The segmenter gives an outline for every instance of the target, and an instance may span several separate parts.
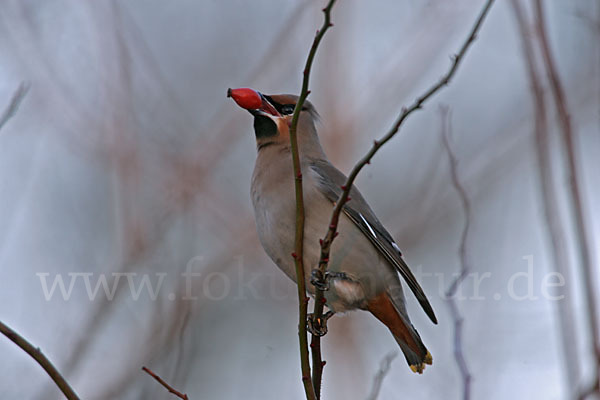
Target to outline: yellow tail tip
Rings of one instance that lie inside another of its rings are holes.
[[[417,373],[422,374],[425,367],[424,364],[421,364],[417,365],[410,365],[410,369],[415,373]]]
[[[428,351],[424,358],[422,363],[410,365],[410,369],[415,373],[417,373],[422,374],[426,366],[425,364],[430,365],[432,365],[432,360],[433,362],[432,356]]]
[[[428,350],[427,353],[425,356],[423,361],[425,364],[432,365],[433,360],[432,357],[431,353]]]

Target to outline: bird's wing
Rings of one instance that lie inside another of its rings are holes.
[[[344,205],[343,211],[354,223],[384,257],[389,262],[395,267],[402,276],[432,322],[437,323],[437,318],[424,292],[406,263],[403,259],[401,252],[394,240],[377,218],[357,188],[353,186],[349,195],[352,199]],[[311,167],[318,177],[319,188],[330,201],[336,202],[342,191],[341,187],[345,184],[346,176],[329,162],[325,160],[311,160]]]

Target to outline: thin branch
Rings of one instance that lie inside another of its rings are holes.
[[[460,286],[470,271],[470,266],[467,259],[467,242],[471,218],[471,206],[465,189],[458,177],[457,167],[458,161],[450,145],[451,123],[451,119],[448,107],[440,107],[440,111],[442,116],[442,141],[449,158],[451,181],[454,188],[459,195],[464,214],[465,220],[459,246],[460,272],[450,285],[446,293],[446,299],[449,305],[450,311],[454,326],[454,338],[453,349],[455,360],[461,374],[463,387],[463,400],[469,400],[471,396],[471,382],[472,378],[464,355],[462,334],[463,332],[462,328],[464,319],[460,313],[455,297]]]
[[[143,366],[142,369],[144,371],[151,376],[159,383],[171,393],[180,398],[184,400],[189,400],[188,395],[181,392],[175,389],[147,367]]]
[[[20,105],[28,91],[30,87],[30,85],[22,81],[21,83],[13,95],[11,101],[8,106],[0,117],[0,129],[15,115]]]
[[[326,364],[326,361],[322,359],[321,344],[321,337],[318,335],[312,334],[310,347],[311,349],[313,370],[312,379],[313,385],[317,394],[319,399],[322,383],[323,368]],[[313,309],[313,316],[318,316],[319,319],[323,314],[323,308],[325,301],[324,297],[320,298],[315,297],[315,302],[316,302]]]
[[[536,0],[535,5],[537,30],[539,37],[539,43],[557,112],[561,130],[561,136],[567,157],[567,175],[569,179],[570,208],[575,219],[575,230],[578,255],[583,275],[584,296],[587,304],[590,324],[590,332],[595,357],[594,374],[597,380],[599,371],[600,359],[600,328],[597,311],[597,301],[594,283],[596,278],[593,271],[590,240],[584,214],[582,197],[578,179],[574,132],[570,119],[566,97],[555,64],[547,36],[543,9],[541,0]],[[598,390],[594,391],[599,394]]]
[[[39,348],[35,347],[29,342],[15,331],[0,321],[0,332],[3,334],[28,354],[43,368],[55,383],[68,400],[79,400],[78,396],[65,379],[47,357],[43,354]]]
[[[377,400],[380,392],[383,381],[391,369],[391,364],[398,354],[397,352],[391,352],[385,356],[381,362],[380,367],[373,379],[372,390],[366,400]]]
[[[0,321],[0,332],[12,341],[18,346],[32,357],[48,374],[68,400],[79,400],[78,396],[65,379],[47,357],[42,353],[40,349],[35,347],[15,331]],[[0,118],[0,129],[5,125],[8,120],[14,116],[29,89],[29,84],[22,82],[14,93],[10,103]]]
[[[495,0],[487,0],[485,5],[465,42],[463,44],[458,54],[454,57],[450,68],[446,74],[434,85],[422,95],[416,99],[414,103],[408,108],[403,108],[400,115],[390,130],[379,140],[375,140],[371,148],[362,159],[361,158],[351,171],[345,183],[342,187],[342,192],[339,197],[331,217],[328,230],[322,241],[319,267],[323,273],[327,268],[330,250],[337,228],[340,214],[345,204],[349,199],[349,192],[358,174],[365,165],[369,164],[375,153],[397,133],[400,127],[410,114],[422,108],[423,104],[428,100],[442,88],[448,85],[470,46],[475,39],[478,31]],[[317,295],[323,296],[322,291],[317,291]]]
[[[302,89],[293,114],[290,129],[290,139],[295,185],[296,211],[295,247],[293,255],[295,264],[299,302],[299,322],[298,329],[301,361],[302,379],[307,399],[311,400],[320,399],[320,373],[317,381],[311,382],[311,373],[309,361],[307,330],[307,316],[308,298],[306,294],[306,288],[303,259],[304,222],[305,218],[303,196],[301,168],[296,131],[300,112],[309,93],[309,84],[310,72],[317,49],[326,31],[333,25],[330,21],[330,16],[335,0],[330,0],[324,10],[324,21],[322,27],[317,32],[308,55],[303,73]],[[312,366],[316,369],[322,369],[322,362]]]
[[[328,264],[331,246],[336,234],[340,214],[346,202],[349,201],[349,193],[358,174],[365,165],[369,164],[375,153],[399,131],[400,127],[410,114],[422,108],[423,104],[441,89],[448,85],[469,48],[474,41],[478,32],[494,1],[495,0],[487,0],[467,38],[454,58],[450,67],[446,74],[434,85],[422,95],[416,99],[414,103],[408,108],[403,108],[400,115],[389,131],[379,140],[374,141],[373,145],[366,155],[357,162],[351,171],[345,183],[342,187],[342,192],[336,202],[325,237],[321,241],[321,251],[318,268],[321,272],[320,276],[324,278]],[[322,318],[323,313],[324,297],[323,291],[316,288],[314,312],[314,319]]]
[[[511,0],[512,6],[522,43],[522,50],[530,83],[535,112],[534,135],[538,172],[544,216],[544,220],[550,241],[553,258],[550,262],[551,270],[559,273],[569,282],[568,258],[566,250],[566,239],[564,234],[566,230],[561,221],[555,188],[553,182],[552,161],[545,98],[541,80],[538,71],[530,32],[524,11],[519,0]],[[579,364],[577,360],[577,336],[573,319],[573,312],[574,308],[571,295],[564,294],[564,299],[556,303],[560,324],[564,365],[568,365],[567,372],[567,388],[574,388],[579,378]]]

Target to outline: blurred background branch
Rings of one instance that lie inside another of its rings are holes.
[[[23,100],[29,89],[29,85],[24,82],[22,82],[14,93],[10,102],[0,117],[0,131],[2,128],[10,118],[14,116]]]
[[[542,78],[539,72],[539,68],[534,45],[533,27],[520,1],[516,0],[511,0],[511,4],[520,37],[522,51],[531,91],[531,96],[534,106],[534,133],[533,137],[537,165],[538,179],[541,191],[540,200],[543,208],[545,228],[550,242],[551,256],[549,262],[549,271],[555,271],[565,277],[567,284],[562,291],[564,299],[556,304],[561,335],[564,364],[569,366],[565,372],[566,386],[571,391],[577,387],[580,378],[579,363],[577,355],[578,340],[574,318],[575,303],[572,293],[572,283],[565,235],[566,229],[561,219],[560,208],[556,192],[555,181],[552,163],[551,141],[549,135],[546,102]]]
[[[580,182],[580,172],[578,172],[581,168],[575,141],[575,135],[566,98],[561,80],[558,73],[546,31],[544,11],[541,0],[534,0],[535,9],[536,31],[538,35],[538,42],[544,62],[543,66],[546,72],[557,113],[562,141],[566,154],[566,172],[569,184],[570,209],[574,218],[575,232],[575,241],[582,275],[584,294],[588,312],[590,335],[594,357],[594,380],[591,386],[595,394],[600,395],[600,339],[600,329],[598,311],[598,304],[596,284],[598,278],[596,269],[593,264],[591,245],[592,241],[588,226],[589,219],[586,214]]]
[[[373,380],[370,394],[367,398],[367,400],[377,400],[382,387],[383,381],[388,374],[391,369],[391,364],[398,354],[397,352],[389,352],[383,359],[380,364],[379,368],[374,377]]]
[[[471,222],[471,205],[466,190],[461,183],[457,173],[458,160],[455,155],[450,144],[451,136],[451,114],[448,106],[440,106],[441,124],[441,135],[444,148],[446,150],[449,161],[451,182],[459,197],[463,209],[464,217],[464,224],[460,239],[458,252],[460,263],[460,268],[458,276],[452,281],[446,292],[446,299],[448,303],[454,327],[453,353],[462,379],[463,400],[469,400],[471,397],[471,386],[472,376],[469,370],[464,352],[463,337],[463,329],[464,319],[460,312],[456,300],[457,292],[471,270],[468,259],[467,246],[468,235]]]

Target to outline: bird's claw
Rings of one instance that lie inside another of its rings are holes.
[[[311,272],[311,278],[310,280],[312,285],[319,290],[323,291],[327,291],[330,289],[330,285],[329,281],[330,275],[328,272],[323,273],[320,269],[313,269]]]
[[[327,323],[328,319],[334,315],[334,311],[329,311],[321,316],[323,317],[318,318],[312,313],[308,315],[307,320],[307,329],[311,335],[317,336],[321,337],[327,334],[328,330],[327,327]]]

